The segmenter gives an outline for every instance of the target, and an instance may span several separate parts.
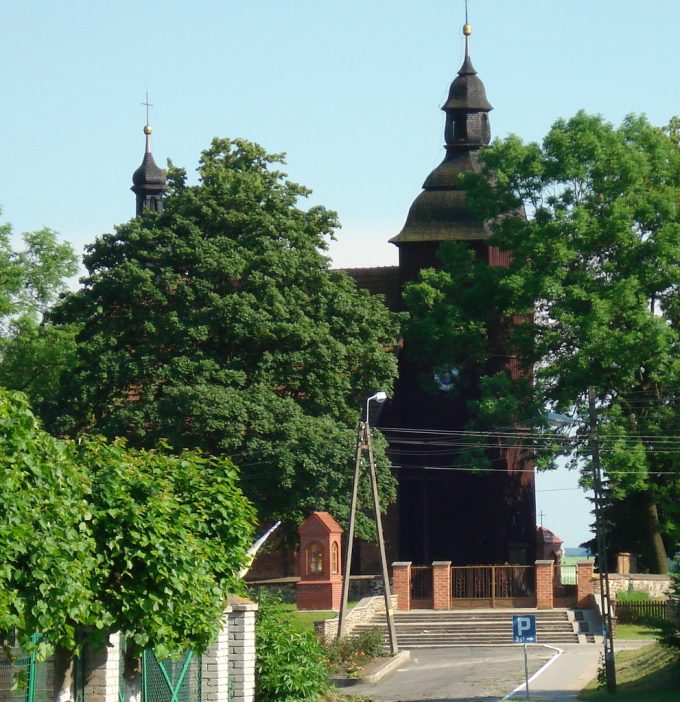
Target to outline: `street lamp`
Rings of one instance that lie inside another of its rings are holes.
[[[391,594],[382,527],[380,512],[378,488],[369,420],[370,414],[370,402],[381,404],[387,400],[387,394],[383,391],[378,391],[366,399],[366,414],[365,421],[360,421],[358,426],[355,459],[355,464],[346,552],[341,605],[339,615],[337,638],[345,636],[345,617],[347,608],[356,513],[362,454],[366,451],[368,459],[373,501],[376,531],[379,547],[384,588],[384,598],[390,650],[395,655],[398,651],[391,598]]]

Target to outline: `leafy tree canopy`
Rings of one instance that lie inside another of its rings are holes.
[[[41,407],[50,402],[57,388],[61,373],[69,364],[74,352],[76,327],[68,326],[57,329],[43,322],[44,314],[66,288],[66,280],[77,272],[77,257],[69,244],[58,241],[56,233],[49,229],[23,234],[24,249],[18,252],[12,244],[12,230],[8,223],[0,226],[0,385],[27,393],[34,407]]]
[[[98,431],[109,437],[126,436],[133,446],[149,447],[164,439],[176,449],[197,448],[215,455],[229,455],[241,466],[244,489],[257,505],[262,519],[283,518],[298,524],[312,509],[327,508],[341,519],[347,511],[355,424],[365,394],[377,388],[390,389],[397,368],[391,349],[397,330],[396,319],[378,299],[358,289],[345,273],[330,270],[324,251],[337,223],[335,214],[323,208],[300,209],[297,202],[310,191],[289,181],[276,167],[283,159],[248,141],[215,139],[199,160],[199,185],[188,185],[184,170],[172,167],[167,177],[171,188],[163,214],[149,213],[122,225],[90,246],[84,260],[88,271],[81,289],[61,303],[52,317],[57,323],[83,325],[78,338],[78,358],[50,418],[50,426],[60,432]],[[394,498],[394,485],[383,458],[381,481],[385,503]]]
[[[470,406],[471,425],[504,426],[521,420],[536,425],[537,408],[545,405],[586,418],[585,396],[590,385],[597,387],[603,446],[602,456],[612,501],[637,495],[643,506],[638,516],[641,531],[647,535],[646,557],[649,565],[663,573],[666,567],[664,542],[674,550],[680,540],[680,455],[677,436],[680,384],[680,153],[677,147],[677,123],[664,131],[650,125],[644,117],[629,116],[618,129],[599,117],[581,112],[571,119],[557,121],[541,144],[526,144],[514,136],[496,142],[481,154],[485,169],[484,176],[468,178],[470,201],[492,228],[491,244],[513,253],[509,268],[489,268],[462,243],[442,246],[443,270],[425,272],[406,294],[412,318],[405,334],[415,334],[427,349],[423,356],[428,364],[459,367],[481,382],[481,397]],[[515,355],[526,369],[535,368],[532,383],[527,376],[511,382],[506,371],[498,368],[499,355]],[[552,459],[554,450],[537,452]]]
[[[77,441],[56,439],[44,431],[30,410],[23,395],[0,389],[0,566],[0,631],[17,631],[24,647],[31,648],[30,635],[41,632],[40,656],[56,647],[59,662],[68,661],[84,640],[77,635],[85,630],[91,640],[119,631],[127,640],[127,661],[135,659],[143,648],[153,648],[161,657],[187,649],[203,651],[219,631],[227,595],[239,590],[238,577],[252,539],[254,512],[237,485],[237,471],[228,459],[208,459],[189,451],[174,455],[164,449],[140,450],[127,448],[123,440],[108,442],[100,438],[82,437]]]

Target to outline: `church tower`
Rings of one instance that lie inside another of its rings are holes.
[[[490,129],[488,113],[493,109],[487,99],[485,89],[474,68],[469,54],[470,25],[466,23],[463,29],[465,37],[465,58],[457,76],[451,84],[447,100],[442,108],[446,115],[444,134],[446,153],[443,162],[431,172],[423,184],[423,191],[412,204],[402,231],[389,241],[399,247],[399,262],[402,284],[417,278],[418,271],[424,268],[441,266],[435,252],[441,242],[457,240],[480,242],[488,238],[489,233],[484,225],[477,222],[470,212],[465,193],[460,183],[460,175],[467,172],[479,173],[481,169],[478,156],[479,149],[490,143]]]
[[[140,216],[145,211],[153,211],[162,212],[165,195],[167,191],[166,179],[164,173],[157,165],[154,160],[151,149],[151,142],[152,128],[148,123],[147,115],[147,123],[144,127],[145,141],[145,153],[141,164],[135,171],[132,178],[133,182],[131,189],[136,194],[136,216]]]
[[[479,397],[478,383],[470,382],[456,395],[450,392],[457,379],[458,369],[430,369],[430,390],[425,388],[422,365],[418,363],[418,348],[405,339],[399,360],[399,374],[392,402],[386,406],[380,422],[390,443],[390,454],[399,482],[397,505],[391,516],[391,535],[398,560],[427,565],[433,561],[451,561],[454,565],[532,563],[535,556],[535,507],[533,466],[521,451],[506,447],[492,436],[483,440],[492,470],[477,471],[453,466],[452,454],[464,446],[468,402]],[[465,57],[442,108],[445,113],[445,158],[426,178],[422,191],[412,203],[402,230],[389,241],[399,247],[399,287],[417,279],[421,269],[442,267],[437,251],[443,242],[460,241],[469,246],[480,260],[491,266],[508,266],[510,255],[489,244],[490,229],[473,216],[460,177],[462,173],[481,173],[479,151],[490,142],[489,112],[493,109],[470,58],[470,24],[464,26]],[[522,372],[513,358],[502,355],[502,348],[493,361],[515,378]]]

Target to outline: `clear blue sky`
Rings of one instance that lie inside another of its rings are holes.
[[[0,63],[3,67],[3,107],[0,111],[0,221],[12,222],[17,232],[50,226],[79,249],[134,214],[131,175],[143,156],[144,92],[149,90],[156,162],[163,165],[167,157],[191,171],[213,136],[241,136],[258,142],[271,151],[287,151],[289,176],[313,189],[312,201],[338,210],[343,225],[332,253],[337,266],[378,265],[396,263],[396,249],[385,241],[398,231],[426,175],[443,157],[443,113],[438,109],[463,58],[463,0],[245,0],[145,1],[24,0],[0,5]],[[540,140],[556,117],[568,117],[582,107],[617,122],[629,112],[645,112],[653,123],[664,124],[680,109],[679,1],[671,0],[470,0],[471,55],[495,110],[491,113],[492,134],[502,137],[513,131],[527,140]],[[573,546],[588,537],[589,509],[570,474],[539,478],[538,507],[546,513],[545,523]]]

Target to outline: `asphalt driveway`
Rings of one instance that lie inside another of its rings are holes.
[[[523,646],[519,645],[511,647],[415,649],[411,651],[411,659],[381,681],[373,684],[362,684],[343,690],[350,694],[361,694],[377,702],[421,702],[426,701],[499,700],[525,681]],[[529,676],[533,675],[555,655],[555,651],[541,646],[529,646],[528,651]]]

